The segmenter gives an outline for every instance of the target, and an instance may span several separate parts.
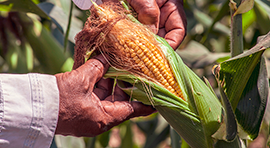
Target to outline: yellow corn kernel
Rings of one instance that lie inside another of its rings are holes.
[[[167,61],[163,56],[163,55],[159,48],[152,43],[147,38],[143,33],[139,31],[134,31],[136,32],[132,34],[129,32],[124,32],[122,33],[126,35],[118,36],[116,37],[118,41],[119,46],[123,46],[118,48],[122,51],[124,47],[124,49],[125,55],[131,58],[141,71],[141,73],[155,80],[165,87],[168,90],[174,94],[184,99],[178,83],[177,82]],[[128,34],[132,35],[132,37],[129,37]]]

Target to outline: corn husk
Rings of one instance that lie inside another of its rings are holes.
[[[129,71],[116,67],[111,67],[104,76],[107,78],[112,78],[130,83],[133,87],[126,88],[125,86],[121,88],[134,99],[138,100],[146,104],[151,105],[157,109],[157,110],[190,146],[197,148],[209,148],[214,146],[215,140],[212,136],[219,128],[224,121],[224,117],[226,117],[225,110],[207,81],[207,84],[203,81],[190,69],[185,65],[179,55],[177,55],[164,38],[154,35],[156,40],[159,42],[158,46],[160,46],[165,58],[166,58],[183,93],[183,98],[178,97],[154,81],[136,73],[137,72]],[[128,13],[126,19],[136,23],[138,21]],[[96,5],[94,6],[101,14],[104,9]],[[107,33],[99,33],[103,37]],[[101,47],[103,43],[96,43]],[[106,37],[103,41],[106,42]]]
[[[172,67],[178,82],[181,86],[183,93],[187,100],[187,102],[176,96],[164,88],[146,79],[134,75],[128,72],[119,71],[112,68],[106,73],[105,77],[113,78],[127,82],[135,86],[131,88],[121,88],[133,98],[145,103],[143,104],[153,105],[158,111],[191,147],[213,147],[214,139],[210,136],[215,133],[223,121],[224,113],[223,107],[211,88],[207,85],[190,69],[185,65],[181,59],[167,43],[162,38],[156,37],[164,44],[162,49],[171,66]]]

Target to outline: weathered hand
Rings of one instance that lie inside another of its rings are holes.
[[[181,0],[127,0],[128,2],[134,9],[138,14],[138,20],[144,24],[149,25],[152,30],[160,36],[165,38],[171,46],[175,50],[180,44],[183,40],[186,34],[186,27],[187,23],[185,13],[183,7],[183,1]],[[112,0],[102,0],[105,1],[114,1]]]
[[[181,0],[157,0],[157,3],[160,9],[160,18],[158,35],[165,38],[171,46],[175,49],[178,47],[183,40],[186,34],[186,29],[187,23],[185,13],[183,7],[183,1]]]
[[[60,93],[59,116],[58,122],[56,130],[56,134],[80,136],[95,136],[104,132],[126,120],[127,120],[133,117],[149,115],[155,111],[151,106],[146,106],[139,102],[129,101],[129,98],[120,88],[116,87],[113,96],[112,93],[113,81],[110,79],[102,79],[102,77],[107,70],[109,66],[105,59],[100,55],[93,59],[88,60],[85,64],[73,71],[59,74],[56,75],[58,87]]]

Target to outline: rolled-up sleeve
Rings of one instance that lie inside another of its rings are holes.
[[[57,123],[58,116],[59,100],[59,93],[57,85],[55,76],[50,75],[38,74],[0,74],[0,147],[11,148],[36,148],[34,147],[43,148],[49,148],[53,138]]]

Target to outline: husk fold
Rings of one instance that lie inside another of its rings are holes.
[[[180,135],[191,147],[200,148],[209,148],[214,146],[215,140],[212,136],[219,128],[222,123],[225,116],[222,105],[210,87],[203,82],[192,70],[187,67],[166,41],[166,40],[158,36],[156,36],[146,27],[138,23],[134,23],[134,18],[130,16],[128,11],[123,8],[118,4],[108,3],[104,3],[102,6],[96,6],[91,8],[91,14],[82,31],[76,36],[75,59],[74,69],[85,63],[85,56],[87,52],[98,49],[106,58],[113,67],[110,68],[105,75],[105,77],[119,80],[130,83],[133,87],[126,88],[122,86],[122,89],[134,99],[136,99],[146,104],[154,106],[157,110]],[[125,35],[129,32],[124,29],[129,28],[132,33],[138,28],[140,32],[144,32],[151,42],[160,47],[160,52],[164,53],[164,59],[168,62],[183,93],[183,98],[178,97],[176,96],[166,89],[156,81],[146,76],[140,72],[136,71],[136,65],[129,60],[119,54],[120,52],[115,49],[113,41],[110,35],[113,31],[117,31]],[[122,27],[114,28],[117,23],[123,23]]]

